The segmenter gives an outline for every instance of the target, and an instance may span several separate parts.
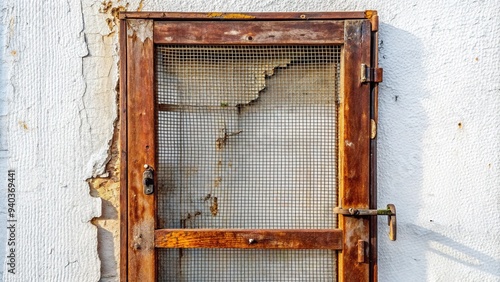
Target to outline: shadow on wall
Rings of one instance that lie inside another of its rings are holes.
[[[389,241],[387,234],[388,228],[385,218],[380,218],[378,231],[379,237],[378,261],[379,281],[407,281],[410,273],[414,281],[424,281],[427,276],[426,269],[425,252],[427,248],[422,241],[416,242],[411,233],[409,235],[407,226],[417,221],[419,203],[421,199],[421,188],[423,184],[422,155],[422,139],[428,122],[422,101],[428,94],[423,87],[425,76],[421,62],[423,44],[420,39],[408,32],[387,24],[381,23],[379,31],[379,64],[384,70],[384,81],[380,84],[379,101],[379,120],[377,173],[378,183],[378,199],[379,207],[383,207],[388,203],[394,203],[397,209],[398,231],[397,241]]]
[[[384,70],[384,82],[380,84],[378,151],[378,199],[379,207],[384,207],[386,203],[395,203],[398,214],[398,238],[396,242],[389,241],[387,224],[385,218],[379,218],[379,251],[379,281],[427,281],[432,275],[427,271],[434,261],[428,261],[429,253],[437,254],[447,260],[462,264],[466,267],[496,275],[491,270],[500,264],[498,260],[473,249],[422,225],[421,216],[423,204],[423,137],[430,123],[423,103],[431,94],[431,89],[425,89],[424,84],[427,78],[423,64],[422,66],[424,46],[420,39],[408,32],[387,24],[381,23],[380,28],[379,57],[380,65]],[[493,266],[485,269],[485,265]]]
[[[411,242],[416,242],[422,250],[439,255],[447,259],[461,264],[470,268],[474,268],[479,271],[485,271],[490,274],[498,275],[498,271],[491,271],[494,269],[496,270],[500,264],[500,260],[480,252],[474,249],[453,240],[445,236],[440,233],[414,224],[409,223],[404,225],[401,231],[407,234]],[[480,267],[481,266],[486,265],[484,264],[494,266],[490,268]]]

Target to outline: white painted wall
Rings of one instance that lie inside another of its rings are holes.
[[[379,204],[395,203],[398,208],[398,242],[389,242],[385,220],[380,220],[379,281],[500,281],[500,80],[500,21],[498,17],[500,2],[494,0],[484,1],[312,1],[271,0],[267,1],[197,1],[144,1],[143,10],[189,11],[321,11],[377,9],[380,16],[380,63],[385,71],[380,90],[379,160]],[[4,281],[98,281],[100,276],[100,263],[97,253],[96,229],[89,221],[100,214],[100,200],[90,197],[86,179],[103,172],[116,115],[117,47],[116,28],[105,23],[112,13],[103,11],[101,1],[84,0],[51,2],[7,0],[0,4],[0,182],[5,188],[7,167],[17,169],[17,275],[3,273]],[[0,194],[1,203],[5,208],[6,196],[3,187]],[[141,5],[134,0],[127,9],[134,10]],[[5,212],[0,212],[0,223],[5,225]],[[125,1],[116,1],[112,7],[125,6]],[[3,227],[0,241],[5,241],[7,233]],[[112,275],[103,280],[112,281],[117,278]],[[0,258],[6,258],[2,248]]]

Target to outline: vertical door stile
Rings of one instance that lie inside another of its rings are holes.
[[[345,31],[343,89],[343,95],[339,111],[339,205],[357,208],[368,208],[370,199],[369,190],[370,181],[369,177],[370,159],[370,89],[369,84],[361,84],[361,64],[370,64],[370,22],[366,20],[347,20],[345,24]],[[365,217],[347,217],[339,215],[339,227],[344,233],[344,248],[339,254],[339,281],[368,281],[370,269],[369,261],[358,262],[359,243],[367,245],[369,241],[369,225],[370,219]]]
[[[120,110],[119,114],[120,124],[120,236],[120,281],[127,281],[128,277],[128,217],[127,213],[128,201],[128,187],[127,183],[128,167],[128,156],[127,133],[128,126],[127,123],[127,78],[127,43],[127,25],[126,20],[121,19],[120,22],[120,78],[119,82],[120,84]]]
[[[153,20],[127,20],[127,102],[128,110],[127,121],[128,129],[127,133],[128,145],[128,255],[128,281],[155,281],[156,277],[154,238],[155,218],[155,206],[154,195],[145,195],[143,185],[143,173],[146,165],[155,168],[156,159],[155,146],[154,60],[153,29]]]

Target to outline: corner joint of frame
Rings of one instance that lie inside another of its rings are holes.
[[[365,18],[369,20],[371,24],[371,31],[374,32],[378,31],[379,22],[379,18],[376,10],[366,10],[365,13]]]

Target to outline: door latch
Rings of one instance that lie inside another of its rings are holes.
[[[396,239],[397,232],[396,209],[394,204],[388,204],[386,209],[378,209],[380,210],[372,209],[362,209],[350,208],[346,209],[339,207],[334,207],[334,213],[339,214],[346,216],[369,216],[388,215],[389,235],[390,240],[395,241]]]
[[[144,165],[145,169],[145,170],[143,173],[143,180],[144,194],[149,195],[153,193],[154,191],[154,181],[153,168],[152,168],[148,165]]]

